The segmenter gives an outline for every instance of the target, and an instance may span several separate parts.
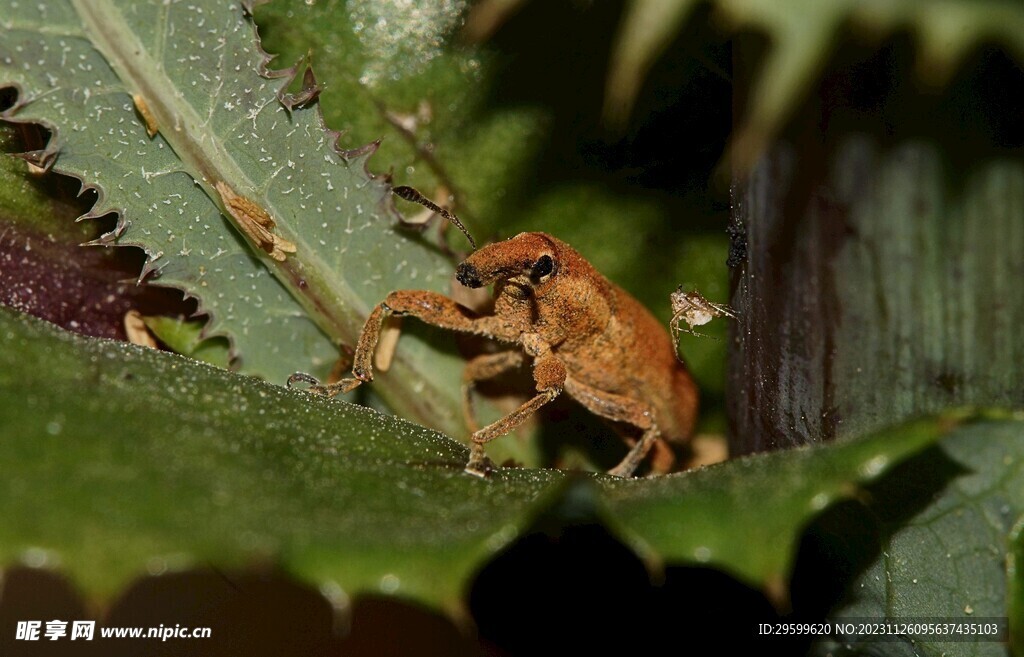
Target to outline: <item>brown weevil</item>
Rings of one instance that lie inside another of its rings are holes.
[[[373,359],[384,321],[389,316],[411,316],[436,327],[488,337],[509,348],[477,356],[468,362],[463,375],[463,406],[466,422],[473,434],[466,472],[483,477],[493,469],[483,445],[515,429],[533,413],[564,392],[594,414],[613,423],[632,448],[610,474],[629,477],[655,444],[661,446],[653,469],[665,472],[671,465],[671,451],[664,442],[681,444],[688,441],[696,420],[699,393],[684,364],[678,361],[675,346],[662,324],[632,296],[608,280],[569,245],[543,232],[529,232],[483,247],[466,258],[456,269],[457,282],[471,289],[494,285],[494,309],[490,314],[478,314],[437,292],[408,290],[391,292],[369,315],[356,346],[352,376],[331,384],[321,384],[305,373],[293,375],[288,382],[306,381],[311,391],[331,396],[348,392],[373,379]],[[474,384],[521,366],[529,357],[537,394],[503,418],[480,429],[473,412]]]

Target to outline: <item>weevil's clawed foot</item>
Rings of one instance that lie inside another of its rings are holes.
[[[287,380],[286,387],[292,389],[296,383],[303,383],[308,385],[305,391],[323,396],[330,397],[349,392],[359,386],[364,381],[354,378],[347,378],[332,384],[322,384],[317,378],[305,373],[298,372],[291,375]]]
[[[308,374],[301,372],[295,372],[287,378],[286,387],[289,389],[293,389],[296,383],[303,383],[308,385],[310,389],[321,385],[318,379]]]
[[[481,444],[475,443],[471,446],[470,458],[464,470],[468,474],[483,478],[487,477],[497,469],[493,462],[487,457]]]

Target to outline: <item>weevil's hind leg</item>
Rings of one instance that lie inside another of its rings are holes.
[[[645,403],[632,398],[602,391],[571,378],[565,381],[565,391],[572,397],[593,413],[608,420],[626,423],[641,429],[643,433],[641,437],[618,465],[607,472],[613,476],[630,477],[660,436],[660,431],[654,421],[653,410]]]
[[[523,363],[524,357],[520,351],[511,351],[483,354],[468,362],[463,372],[462,397],[464,418],[466,425],[473,434],[480,428],[476,418],[473,400],[473,394],[477,382],[492,379],[503,373],[518,367]]]
[[[470,456],[465,471],[476,476],[485,476],[494,468],[484,453],[484,444],[508,433],[520,425],[531,415],[544,405],[551,401],[561,393],[566,377],[566,370],[564,364],[548,350],[535,358],[533,375],[539,393],[503,418],[473,433]]]
[[[484,450],[484,444],[507,434],[520,425],[531,415],[559,395],[560,389],[549,389],[539,393],[508,415],[501,419],[473,433],[471,447],[470,458],[465,469],[467,473],[479,476],[485,476],[494,469]]]
[[[639,465],[647,455],[650,450],[654,445],[661,432],[653,425],[645,430],[642,436],[618,465],[607,472],[611,475],[624,478],[631,477]]]
[[[655,475],[659,475],[666,474],[673,471],[677,458],[673,449],[667,441],[663,439],[659,439],[654,441],[648,456],[650,467],[650,474]]]

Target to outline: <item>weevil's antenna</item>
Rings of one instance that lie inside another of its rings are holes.
[[[409,186],[399,186],[392,189],[393,193],[403,199],[412,202],[417,203],[427,208],[440,215],[456,226],[467,238],[473,249],[476,250],[477,246],[474,239],[466,228],[458,218],[448,210],[436,204],[426,197],[419,191]]]

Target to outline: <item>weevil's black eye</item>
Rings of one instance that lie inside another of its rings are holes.
[[[548,255],[544,255],[532,266],[531,276],[534,280],[538,280],[552,273],[554,266],[553,259]]]

